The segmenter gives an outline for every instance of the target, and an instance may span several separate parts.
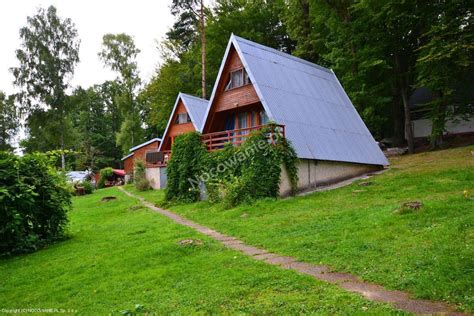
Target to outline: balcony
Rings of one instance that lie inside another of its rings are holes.
[[[159,151],[161,152],[155,151],[151,151],[146,153],[146,167],[148,168],[165,167],[167,164],[171,156],[171,151],[169,150],[165,150],[167,151]]]
[[[201,138],[208,151],[216,151],[224,148],[225,144],[229,143],[234,146],[238,146],[244,142],[249,137],[252,132],[264,128],[269,128],[268,137],[270,142],[274,143],[277,135],[285,137],[285,126],[277,124],[268,124],[253,127],[230,130],[210,133],[202,135]],[[171,150],[159,152],[155,151],[147,153],[146,165],[148,168],[159,167],[166,167],[171,157]]]
[[[229,143],[235,146],[239,146],[241,144],[250,136],[251,132],[265,128],[263,127],[269,128],[268,138],[273,144],[277,135],[285,137],[285,126],[277,124],[268,124],[259,126],[223,131],[211,133],[202,135],[202,140],[206,146],[208,151],[214,151],[218,150],[223,149],[225,144]]]

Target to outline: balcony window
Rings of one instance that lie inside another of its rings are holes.
[[[235,88],[251,83],[251,82],[245,69],[238,69],[240,70],[233,71],[230,73],[229,80],[226,86],[225,90],[229,90]]]

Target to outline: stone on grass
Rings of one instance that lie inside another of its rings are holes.
[[[194,239],[183,239],[185,240],[180,240],[178,244],[181,246],[186,246],[184,247],[193,246],[200,246],[204,243],[200,240]]]
[[[394,211],[394,213],[399,214],[403,214],[410,213],[415,211],[419,211],[423,205],[421,201],[410,201],[402,204],[401,207]]]
[[[114,196],[105,196],[107,197],[103,197],[101,200],[101,202],[107,202],[112,200],[116,200],[118,198]]]

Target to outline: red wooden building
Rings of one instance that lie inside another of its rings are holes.
[[[159,149],[163,154],[163,164],[164,166],[169,159],[172,145],[176,137],[182,134],[196,131],[201,132],[203,120],[208,103],[208,101],[197,97],[182,93],[179,93],[171,114],[165,131],[162,138],[162,143]]]
[[[130,149],[130,154],[122,158],[124,166],[124,170],[126,175],[126,181],[128,181],[133,174],[134,164],[136,160],[140,160],[144,162],[144,163],[148,165],[153,165],[147,162],[147,155],[150,161],[150,156],[157,153],[161,142],[161,138],[155,138],[148,141],[131,148]]]

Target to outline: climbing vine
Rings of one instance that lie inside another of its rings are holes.
[[[166,201],[183,202],[193,202],[199,200],[200,194],[200,190],[198,185],[189,180],[195,179],[207,165],[207,159],[208,155],[205,147],[201,140],[200,134],[196,132],[182,134],[176,138],[173,144],[171,157],[167,167],[167,187],[165,197]]]
[[[208,153],[201,141],[199,133],[191,133],[180,136],[175,141],[172,151],[171,160],[167,166],[168,180],[166,200],[195,201],[199,199],[201,189],[205,186],[207,197],[211,203],[221,203],[228,208],[243,203],[266,197],[276,198],[279,194],[281,167],[285,168],[291,183],[293,193],[295,192],[298,180],[297,167],[297,156],[291,144],[282,136],[271,132],[271,127],[251,133],[241,146],[236,147],[226,143],[221,150]],[[273,136],[273,141],[268,137]]]
[[[239,147],[235,147],[229,144],[222,150],[209,154],[211,163],[217,172],[211,172],[209,179],[205,181],[208,195],[210,202],[221,202],[227,207],[232,207],[242,203],[265,197],[271,197],[276,198],[279,194],[279,189],[282,166],[286,169],[292,188],[292,193],[296,192],[298,179],[297,166],[297,156],[291,144],[281,135],[270,132],[270,127],[252,133],[248,139]],[[274,137],[273,141],[269,141],[270,134]]]

